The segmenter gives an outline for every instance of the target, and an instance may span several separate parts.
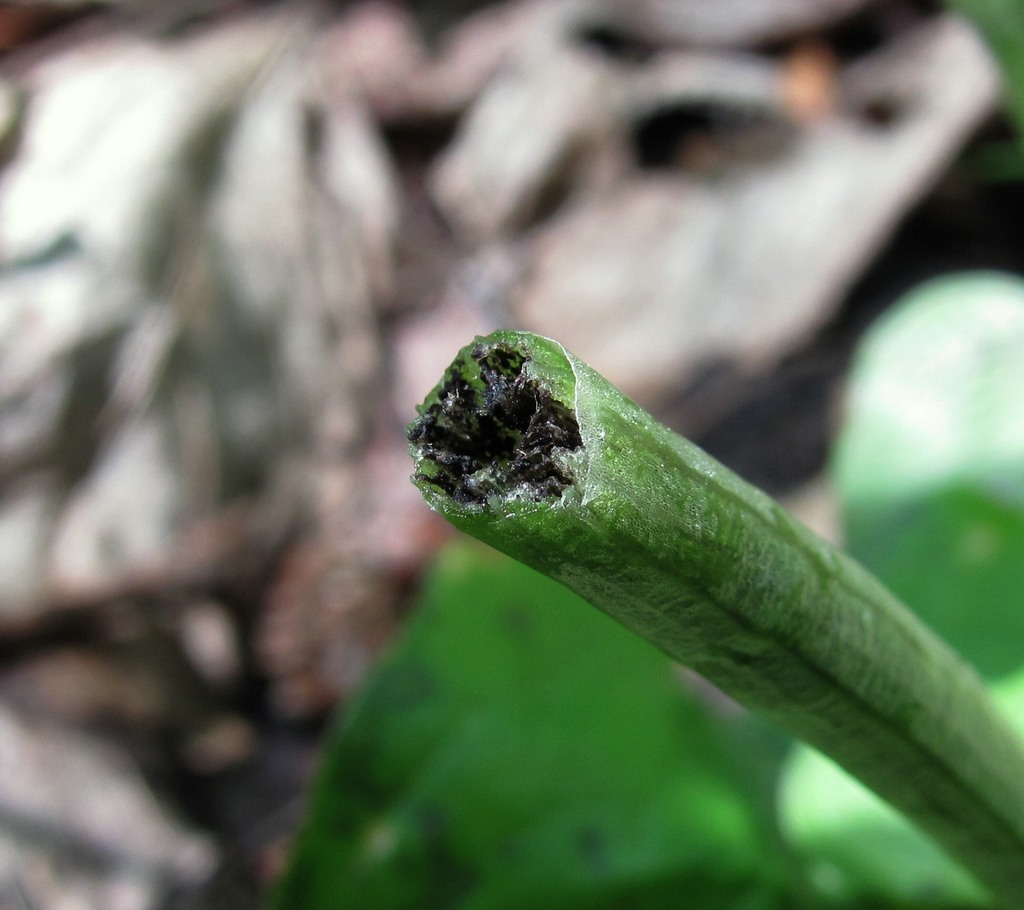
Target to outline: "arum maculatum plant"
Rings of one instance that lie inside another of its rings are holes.
[[[977,674],[862,567],[795,521],[779,505],[654,419],[555,341],[527,333],[497,332],[461,350],[409,429],[418,485],[429,504],[456,527],[557,580],[738,700],[824,752],[906,814],[974,874],[1008,908],[1024,907],[1024,744],[996,712]]]

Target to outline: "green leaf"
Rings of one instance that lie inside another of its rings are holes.
[[[847,900],[868,896],[920,907],[962,907],[987,906],[986,896],[979,886],[901,814],[816,750],[802,745],[795,748],[784,769],[779,789],[779,821],[784,833],[807,862],[809,877],[824,897]],[[994,700],[1018,731],[1024,736],[1024,670],[993,686]]]
[[[833,468],[843,508],[849,550],[989,678],[1005,676],[1024,664],[1024,329],[1024,282],[1009,276],[978,274],[941,278],[918,289],[878,322],[863,342],[852,373],[848,413],[836,447]]]
[[[1022,736],[1024,736],[1024,670],[1021,671],[999,682],[993,686],[993,693],[998,704]]]
[[[817,750],[802,745],[795,748],[783,774],[779,792],[779,818],[784,834],[806,861],[809,878],[824,898],[848,900],[865,897],[922,907],[987,906],[985,893],[976,882],[902,815]]]
[[[748,797],[719,727],[707,708],[687,694],[668,659],[552,581],[477,546],[458,545],[445,552],[401,641],[347,710],[327,745],[305,826],[271,905],[282,910],[321,910],[455,907],[476,910],[535,908],[774,908],[777,867],[769,838]]]

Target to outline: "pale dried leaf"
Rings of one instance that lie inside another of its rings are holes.
[[[659,44],[670,44],[740,47],[768,42],[822,28],[850,15],[868,4],[868,0],[730,0],[601,0],[594,0],[591,15],[594,20],[636,38]]]
[[[49,533],[59,500],[53,477],[30,475],[4,490],[0,497],[0,616],[7,620],[16,618],[26,610],[25,605],[46,579],[46,553],[49,541]]]
[[[174,886],[199,883],[213,870],[214,850],[209,841],[189,831],[165,813],[125,754],[86,736],[28,721],[0,702],[0,892],[25,894],[31,906],[104,910],[153,910]]]
[[[997,70],[974,32],[959,19],[943,18],[845,73],[839,82],[846,108],[798,132],[772,156],[753,167],[726,162],[709,177],[668,172],[632,179],[571,209],[544,228],[533,241],[534,272],[522,291],[518,311],[524,325],[558,338],[634,394],[653,394],[688,377],[700,365],[725,356],[753,365],[774,357],[822,323],[910,205],[925,192],[972,130],[995,107],[998,90]],[[894,109],[891,122],[875,124],[866,113],[874,104]]]
[[[81,646],[67,645],[34,653],[0,670],[0,685],[4,698],[24,711],[77,727],[89,724],[117,724],[136,729],[154,728],[164,719],[165,707],[153,679],[121,654],[117,656]]]
[[[54,470],[67,486],[67,501],[41,511],[3,503],[4,527],[26,530],[11,576],[22,580],[17,601],[92,603],[104,592],[181,575],[180,556],[193,526],[244,494],[268,493],[268,508],[279,512],[278,533],[302,507],[322,507],[322,465],[311,471],[311,452],[358,450],[382,360],[372,323],[371,296],[388,291],[398,207],[395,179],[375,126],[352,98],[329,94],[304,16],[234,22],[173,44],[114,37],[47,58],[25,77],[32,101],[20,154],[0,182],[0,229],[5,267],[0,283],[0,473],[5,487],[38,461]],[[329,470],[351,470],[335,457]],[[204,555],[199,574],[212,570]],[[40,561],[52,575],[40,578]]]
[[[73,494],[56,525],[50,583],[57,589],[73,590],[102,585],[110,578],[164,566],[173,549],[180,524],[182,482],[169,459],[171,449],[166,432],[154,419],[149,418],[127,426],[111,443],[92,472]]]
[[[505,60],[544,23],[573,4],[564,0],[516,0],[491,4],[455,23],[440,39],[436,53],[426,49],[414,17],[407,6],[383,1],[357,4],[329,24],[322,35],[318,53],[324,63],[324,77],[332,92],[363,98],[374,114],[384,122],[452,117],[470,104]]]
[[[545,19],[525,47],[503,68],[472,107],[455,140],[439,162],[431,181],[431,191],[444,211],[464,232],[477,239],[488,239],[528,217],[546,189],[608,134],[618,113],[621,82],[616,71],[605,60],[562,42],[562,27]]]

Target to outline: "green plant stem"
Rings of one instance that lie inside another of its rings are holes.
[[[565,584],[596,606],[730,694],[830,756],[928,832],[1010,908],[1024,907],[1024,745],[996,712],[978,676],[863,568],[792,519],[775,502],[659,423],[556,342],[526,333],[498,332],[462,350],[409,429],[417,482],[429,504],[462,530]]]

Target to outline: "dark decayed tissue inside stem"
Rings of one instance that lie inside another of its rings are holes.
[[[423,460],[414,480],[435,486],[461,505],[485,505],[493,495],[539,501],[557,498],[573,481],[571,465],[557,455],[581,450],[583,444],[575,415],[524,370],[529,359],[508,344],[477,345],[470,350],[471,364],[461,359],[450,367],[438,389],[436,399],[427,405],[409,428],[408,436]]]

